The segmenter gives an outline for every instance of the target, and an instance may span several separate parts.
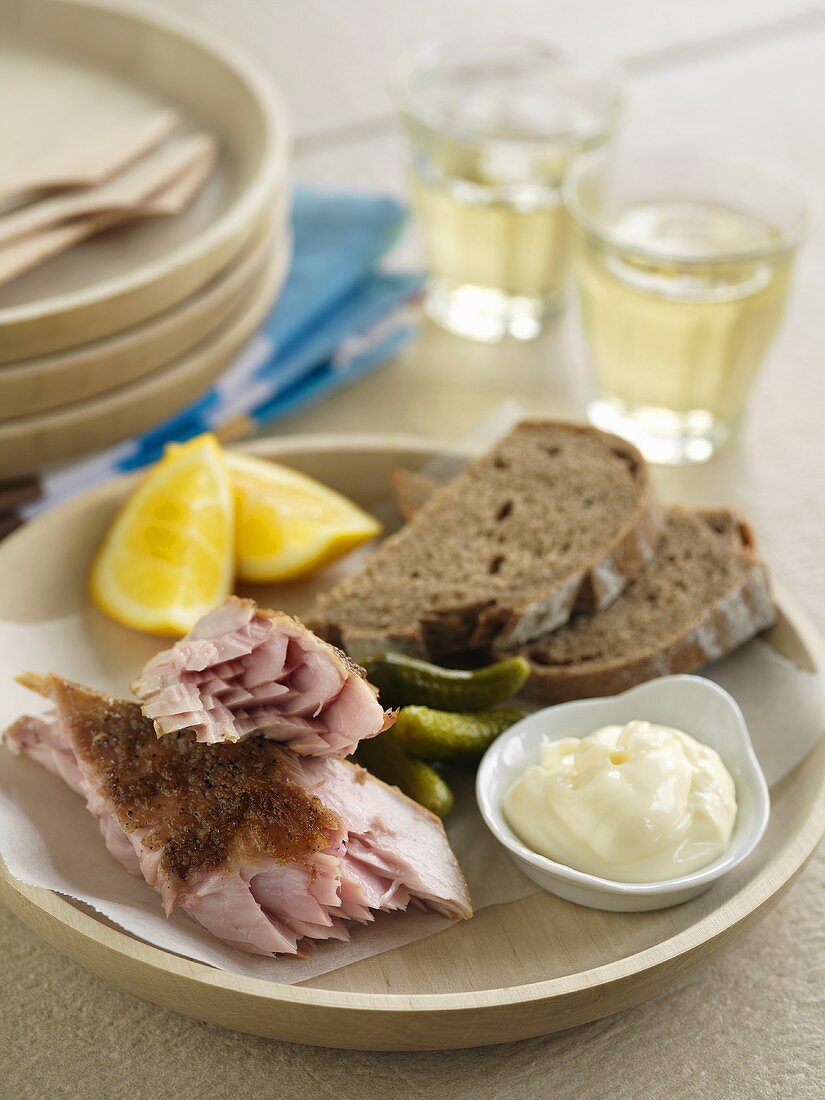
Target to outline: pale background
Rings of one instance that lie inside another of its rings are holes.
[[[253,1094],[265,1097],[595,1097],[816,1097],[825,1094],[825,861],[820,854],[767,918],[701,975],[653,1003],[563,1035],[483,1050],[433,1054],[372,1054],[314,1050],[233,1034],[185,1019],[120,992],[67,961],[0,908],[0,1097],[210,1098]],[[253,55],[280,84],[295,119],[297,178],[319,184],[401,190],[400,145],[386,88],[386,71],[399,50],[426,37],[485,31],[543,33],[573,48],[609,53],[624,60],[630,75],[629,129],[727,138],[795,164],[825,189],[825,7],[797,0],[406,0],[166,0],[166,6],[202,20]],[[823,631],[825,627],[825,231],[820,225],[802,256],[787,322],[763,374],[743,437],[707,466],[660,476],[663,494],[688,502],[740,503],[752,520],[774,571],[803,600]],[[401,359],[354,389],[280,426],[282,432],[393,430],[457,439],[466,434],[506,397],[514,396],[535,413],[580,416],[588,393],[587,369],[573,313],[534,344],[488,348],[460,341],[426,326]],[[416,255],[410,238],[401,247],[402,260]]]

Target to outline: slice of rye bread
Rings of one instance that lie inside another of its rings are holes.
[[[766,568],[757,556],[752,530],[740,517],[726,509],[691,511],[676,507],[668,511],[664,530],[655,556],[609,607],[596,615],[576,615],[568,624],[519,651],[530,660],[533,671],[523,693],[525,697],[546,704],[614,694],[661,675],[693,672],[731,652],[776,620]],[[438,482],[412,471],[400,470],[393,472],[393,488],[400,513],[408,519],[438,487]]]
[[[574,611],[591,612],[608,606],[652,556],[662,528],[663,516],[653,492],[647,466],[636,449],[624,440],[589,427],[562,422],[524,421],[492,449],[428,499],[404,528],[384,541],[359,574],[349,577],[319,599],[307,619],[314,630],[358,659],[387,649],[438,659],[488,648],[499,650],[516,648],[567,622]]]
[[[637,684],[662,675],[694,672],[731,652],[776,621],[767,571],[757,554],[751,529],[739,516],[729,510],[691,511],[675,508],[670,510],[656,556],[609,608],[596,615],[575,617],[570,623],[521,651],[531,661],[532,673],[525,690],[525,697],[544,704],[616,694]]]

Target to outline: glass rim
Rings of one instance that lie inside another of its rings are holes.
[[[537,36],[515,34],[500,36],[478,34],[429,40],[407,49],[396,62],[390,81],[391,91],[399,109],[410,118],[422,123],[434,132],[447,135],[462,142],[472,142],[481,139],[508,141],[514,144],[532,145],[563,141],[575,137],[588,141],[610,132],[626,99],[626,77],[624,67],[615,60],[599,59],[578,53],[568,55],[550,39]],[[428,59],[433,66],[449,48],[474,44],[481,45],[487,44],[504,49],[508,47],[524,49],[566,65],[572,70],[586,70],[588,65],[609,90],[609,103],[606,108],[597,112],[597,122],[581,133],[567,127],[534,135],[519,135],[516,139],[480,126],[471,129],[445,121],[441,113],[425,104],[412,88],[412,81],[415,74]]]
[[[608,247],[617,248],[638,258],[654,262],[667,261],[686,265],[716,263],[744,262],[760,259],[790,251],[798,247],[811,231],[820,214],[821,201],[814,186],[807,176],[770,158],[749,152],[734,152],[715,148],[711,145],[689,148],[675,146],[670,144],[619,152],[599,149],[584,153],[573,162],[566,173],[563,186],[565,204],[573,219],[582,229]],[[632,237],[626,237],[586,210],[579,198],[578,188],[583,177],[596,166],[624,162],[663,161],[688,158],[693,163],[703,161],[752,170],[791,190],[801,205],[801,212],[789,227],[781,231],[775,239],[764,244],[731,249],[727,251],[690,252],[653,248],[634,242]]]

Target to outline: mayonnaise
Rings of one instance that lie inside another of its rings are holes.
[[[506,792],[503,808],[506,819],[517,836],[533,851],[576,869],[619,882],[650,882],[676,878],[707,865],[727,849],[737,814],[736,790],[732,777],[716,752],[679,730],[642,721],[632,721],[623,726],[607,726],[584,738],[570,738],[541,744],[540,764],[530,765]]]

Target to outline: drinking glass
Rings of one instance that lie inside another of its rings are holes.
[[[621,101],[618,75],[607,68],[573,62],[543,40],[517,38],[472,38],[428,45],[409,56],[400,66],[396,90],[410,149],[409,184],[430,274],[424,308],[432,319],[450,331],[480,340],[496,341],[507,335],[529,340],[539,334],[544,316],[562,302],[569,271],[570,231],[561,191],[562,177],[573,159],[583,151],[604,146],[613,131]]]
[[[568,207],[577,228],[575,269],[585,336],[601,396],[588,407],[592,423],[632,440],[651,461],[672,464],[706,461],[728,439],[741,420],[752,384],[784,312],[794,255],[810,224],[810,203],[806,187],[792,173],[769,163],[723,153],[682,149],[620,152],[612,158],[590,154],[573,166],[564,186]]]

